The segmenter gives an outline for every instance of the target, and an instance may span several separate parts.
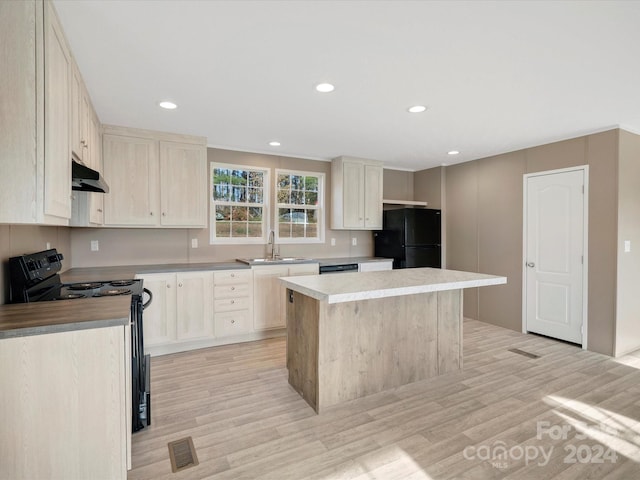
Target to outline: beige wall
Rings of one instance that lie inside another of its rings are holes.
[[[266,245],[209,245],[209,229],[148,229],[74,228],[71,235],[71,244],[74,254],[73,267],[128,265],[155,263],[192,263],[228,261],[243,257],[259,257],[266,253]],[[320,161],[209,148],[207,152],[209,162],[218,162],[271,168],[272,180],[276,168],[284,168],[325,173],[325,225],[329,224],[330,197],[330,163]],[[325,232],[325,242],[321,244],[291,245],[285,244],[280,246],[280,253],[285,256],[334,257],[370,255],[374,252],[371,231],[351,231],[331,230],[327,228]],[[101,249],[97,252],[91,252],[90,247],[91,240],[98,240]],[[191,248],[191,242],[194,238],[198,240],[198,248]],[[353,247],[350,242],[354,236],[357,240],[357,246]],[[336,239],[336,246],[330,246],[331,237]],[[276,195],[271,188],[271,195]]]
[[[0,270],[0,305],[8,301],[9,275],[7,262],[10,257],[45,250],[48,242],[52,248],[56,248],[64,256],[63,265],[64,270],[69,269],[72,262],[71,254],[70,229],[66,227],[55,227],[8,225],[0,225],[0,258],[2,262]]]
[[[618,185],[619,192],[618,199],[617,281],[615,355],[618,356],[640,348],[640,193],[640,136],[620,130]],[[624,241],[629,241],[631,246],[631,252],[624,252]]]
[[[588,164],[590,168],[588,349],[612,355],[616,313],[616,259],[617,159],[618,129],[601,133],[446,167],[444,178],[444,213],[446,220],[447,268],[503,275],[508,277],[508,285],[465,290],[465,315],[518,331],[522,329],[522,288],[523,174]],[[637,160],[628,162],[629,177],[634,178]],[[419,178],[434,174],[434,169],[415,173],[416,185]],[[637,208],[634,195],[628,202],[630,212]],[[638,311],[637,306],[626,301],[630,311]],[[638,328],[638,341],[636,348],[640,347],[640,328]],[[415,188],[416,198],[424,194]],[[638,158],[633,152],[628,157]]]
[[[402,200],[414,200],[414,177],[413,172],[387,169],[384,169],[383,182],[383,199]]]
[[[443,191],[442,184],[444,180],[445,171],[445,167],[436,167],[431,169],[415,172],[413,176],[413,188],[414,196],[413,200],[420,201],[427,201],[428,208],[439,209],[443,209]]]

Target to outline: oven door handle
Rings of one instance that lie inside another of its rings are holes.
[[[143,302],[142,308],[143,310],[147,308],[152,302],[153,296],[151,291],[146,288],[143,288],[143,297],[145,292],[149,297],[149,298],[144,304]]]

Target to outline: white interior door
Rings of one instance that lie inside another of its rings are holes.
[[[581,169],[554,173],[526,176],[525,201],[525,316],[525,330],[576,343],[583,344],[583,325],[584,307],[583,302],[585,274],[584,260],[585,256],[585,171]]]

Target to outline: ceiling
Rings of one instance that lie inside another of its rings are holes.
[[[462,162],[617,127],[640,133],[640,1],[328,1],[54,0],[55,5],[95,107],[102,123],[206,136],[211,147],[325,160],[344,155],[382,160],[388,168],[415,170]],[[333,93],[317,93],[314,85],[326,81],[336,85]],[[164,98],[179,104],[177,110],[169,111],[157,107]],[[421,114],[407,113],[408,107],[419,104],[429,107]],[[461,152],[456,157],[446,154],[453,149]],[[278,147],[268,146],[274,139],[282,144]]]

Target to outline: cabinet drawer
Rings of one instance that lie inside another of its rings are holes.
[[[218,285],[214,285],[214,298],[217,299],[233,298],[240,297],[247,297],[249,294],[249,285],[245,283],[245,284]]]
[[[214,323],[215,333],[216,337],[222,337],[238,335],[247,333],[251,331],[251,321],[249,314],[249,310],[241,310],[237,311],[220,313],[215,315]]]
[[[246,282],[247,283],[251,281],[252,277],[252,270],[233,270],[229,271],[214,271],[214,285],[224,285],[240,283]]]
[[[219,299],[214,300],[214,309],[216,313],[219,312],[233,311],[236,310],[249,309],[251,305],[248,297],[240,297],[242,298]]]

